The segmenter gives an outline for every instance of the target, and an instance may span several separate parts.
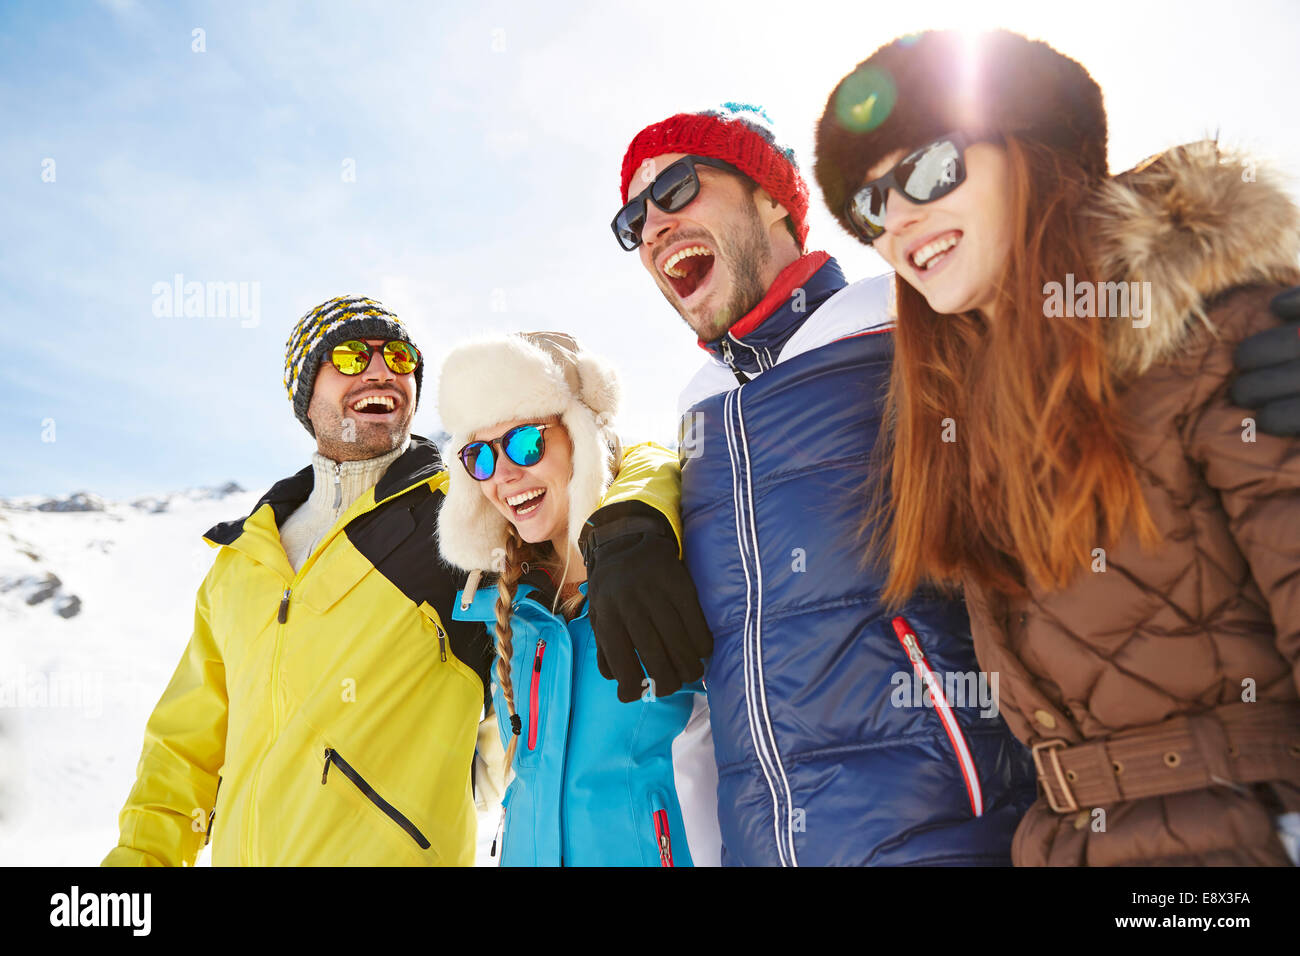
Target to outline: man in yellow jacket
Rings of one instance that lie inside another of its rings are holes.
[[[480,806],[502,789],[494,719],[483,720],[492,647],[482,625],[452,621],[450,611],[459,582],[436,558],[437,518],[448,480],[434,443],[409,433],[423,371],[421,358],[401,320],[372,299],[340,296],[302,317],[288,341],[285,381],[297,417],[318,442],[311,466],[274,485],[245,518],[215,526],[204,537],[219,552],[197,595],[193,636],[148,723],[135,783],[119,816],[120,838],[103,865],[191,865],[210,839],[213,865],[469,865],[474,861],[476,822],[474,789],[476,742],[484,740],[478,773]],[[606,502],[635,497],[665,515],[678,535],[675,461],[650,454],[628,462]]]

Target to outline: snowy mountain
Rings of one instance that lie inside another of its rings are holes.
[[[214,555],[200,535],[215,523],[247,513],[259,495],[232,484],[116,503],[85,492],[66,497],[0,500],[0,865],[96,865],[117,841],[116,816],[132,784],[147,717],[166,685],[190,636],[195,592]]]
[[[166,686],[191,634],[195,593],[215,554],[200,536],[214,524],[247,514],[262,493],[227,484],[116,503],[85,492],[62,498],[0,499],[0,865],[96,865],[117,842],[117,816],[134,780],[146,719]],[[480,822],[480,845],[489,843],[498,819],[494,814]]]

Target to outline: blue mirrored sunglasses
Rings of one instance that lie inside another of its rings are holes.
[[[510,429],[499,438],[488,441],[476,441],[468,443],[459,451],[458,456],[470,476],[479,481],[487,480],[494,474],[497,462],[494,446],[499,446],[504,454],[517,465],[525,467],[537,464],[543,456],[545,449],[543,431],[551,425],[544,424],[523,424]]]

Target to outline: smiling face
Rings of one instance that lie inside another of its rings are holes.
[[[500,438],[510,429],[523,424],[549,424],[542,434],[544,449],[541,459],[532,466],[520,466],[503,453],[499,445],[493,447],[496,464],[492,477],[478,483],[478,488],[496,510],[512,524],[523,541],[530,543],[566,541],[568,532],[568,489],[572,474],[572,442],[557,416],[546,418],[517,419],[475,431],[470,440],[487,441]],[[561,549],[557,544],[557,553],[567,554],[567,548]]]
[[[334,461],[362,460],[381,456],[400,446],[409,434],[416,398],[415,373],[397,374],[388,368],[380,351],[375,351],[364,373],[351,376],[340,373],[327,356],[320,362],[307,415],[313,424],[320,454]],[[365,339],[371,346],[382,346],[384,339]]]
[[[993,318],[998,288],[1010,253],[1013,235],[1012,182],[1006,151],[1002,146],[980,142],[965,149],[966,180],[946,196],[926,204],[916,204],[894,188],[886,196],[885,232],[872,245],[902,278],[923,295],[932,309],[941,314],[956,314],[976,310],[986,318]],[[888,155],[866,172],[863,184],[885,175],[908,151],[900,150]]]
[[[799,255],[798,247],[785,225],[786,210],[760,188],[724,170],[698,164],[700,190],[695,199],[677,213],[667,213],[652,202],[646,202],[646,221],[637,253],[664,296],[702,341],[714,341],[760,302],[778,273]],[[633,197],[648,187],[659,173],[686,154],[670,153],[645,160],[632,178],[629,193]]]

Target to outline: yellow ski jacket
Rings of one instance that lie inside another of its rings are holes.
[[[210,838],[213,865],[470,865],[474,859],[476,820],[471,771],[493,651],[481,624],[450,620],[459,578],[437,559],[435,527],[448,480],[433,442],[413,435],[410,448],[336,522],[295,575],[280,542],[278,526],[310,495],[314,478],[311,466],[272,487],[245,519],[216,525],[204,537],[219,553],[198,592],[193,636],[148,723],[135,783],[119,818],[120,840],[103,865],[191,865]],[[630,449],[606,502],[636,497],[663,511],[679,534],[677,459],[661,447],[645,445]]]

